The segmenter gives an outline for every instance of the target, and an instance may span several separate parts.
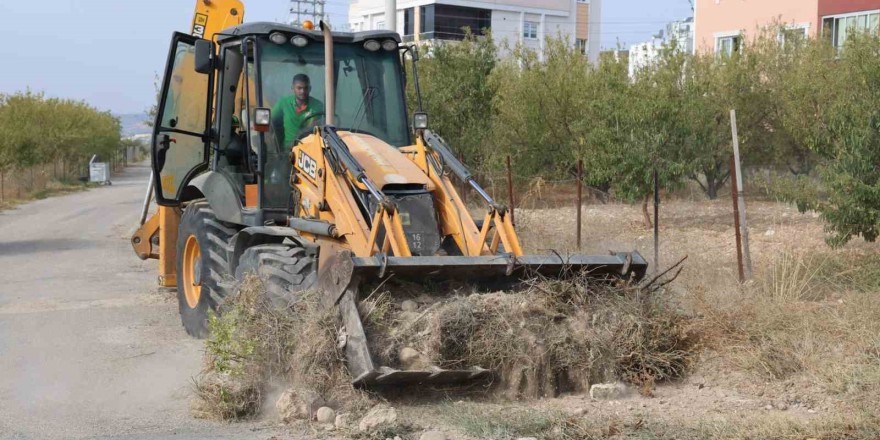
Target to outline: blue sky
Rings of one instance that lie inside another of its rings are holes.
[[[117,113],[136,113],[147,109],[154,96],[153,78],[156,73],[163,70],[170,34],[176,30],[188,32],[194,4],[194,0],[0,0],[0,17],[4,18],[0,30],[0,59],[4,68],[0,80],[0,93],[10,93],[28,88],[54,96],[84,100],[101,109],[108,109]],[[691,12],[688,0],[603,0],[602,47],[615,47],[618,40],[625,46],[647,39],[670,20],[689,16]],[[246,0],[246,21],[282,21],[286,19],[288,2],[284,0]],[[345,21],[347,13],[347,0],[327,0],[331,21]]]

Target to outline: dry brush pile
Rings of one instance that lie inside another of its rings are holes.
[[[456,369],[479,366],[496,372],[486,394],[519,398],[533,398],[587,390],[593,383],[622,380],[639,385],[648,392],[655,382],[681,377],[689,369],[696,342],[687,317],[667,300],[662,283],[640,285],[618,282],[597,282],[584,277],[567,280],[532,280],[516,291],[479,293],[472,287],[449,288],[441,293],[416,290],[404,284],[378,286],[359,306],[378,364],[395,368],[422,369],[433,366]],[[280,387],[317,398],[329,406],[350,411],[365,408],[369,396],[350,387],[343,354],[337,343],[339,325],[335,311],[321,310],[316,293],[306,292],[288,309],[275,309],[262,293],[260,280],[251,278],[228,303],[222,317],[211,319],[212,336],[208,339],[204,372],[196,381],[197,400],[194,412],[205,417],[232,419],[251,417],[272,404],[273,390]]]
[[[532,280],[519,290],[507,292],[478,293],[465,289],[445,294],[427,295],[397,294],[391,289],[371,295],[362,304],[373,346],[383,365],[399,368],[417,369],[432,366],[448,369],[465,369],[477,366],[495,371],[495,380],[491,389],[515,398],[554,396],[566,391],[583,392],[595,383],[622,380],[649,388],[655,382],[681,377],[687,370],[696,341],[689,329],[687,318],[670,304],[660,288],[619,283],[600,282],[582,277],[568,280]],[[414,301],[419,308],[407,307],[400,307],[401,301]]]

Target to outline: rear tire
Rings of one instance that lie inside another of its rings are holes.
[[[177,285],[179,308],[182,323],[188,334],[198,338],[208,337],[208,317],[211,312],[217,313],[224,299],[231,291],[231,285],[228,281],[227,247],[230,238],[237,231],[219,222],[206,200],[199,200],[189,204],[182,215],[178,232],[177,249]]]
[[[297,245],[279,244],[263,244],[251,247],[245,250],[241,256],[235,274],[237,280],[242,281],[251,273],[256,274],[262,281],[267,297],[276,308],[288,308],[298,300],[300,292],[307,290],[316,284],[317,272],[315,257],[307,254],[305,249]]]

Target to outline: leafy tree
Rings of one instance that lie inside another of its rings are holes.
[[[831,234],[827,241],[833,246],[841,246],[858,235],[873,243],[880,233],[880,109],[876,106],[880,97],[880,38],[873,35],[852,35],[837,61],[828,61],[820,56],[814,58],[815,63],[805,64],[801,68],[818,68],[819,76],[792,86],[792,102],[799,102],[806,109],[788,122],[793,125],[800,121],[805,131],[801,140],[823,160],[816,168],[827,195],[823,197],[813,191],[803,191],[793,195],[800,209],[814,209],[821,213]],[[826,62],[830,67],[821,67]]]
[[[431,47],[424,46],[418,66],[424,109],[429,115],[429,127],[444,137],[451,147],[464,156],[466,162],[480,168],[485,159],[483,146],[490,140],[492,102],[495,92],[488,79],[497,62],[496,47],[490,35],[476,36],[465,28],[465,38],[462,42],[439,43]],[[408,86],[409,97],[408,102],[414,112],[416,108],[413,83],[410,79]]]

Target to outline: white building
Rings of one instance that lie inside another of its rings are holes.
[[[667,25],[665,31],[663,30],[650,41],[636,44],[631,46],[629,50],[629,74],[632,78],[637,71],[653,63],[660,55],[663,48],[674,44],[677,49],[690,53],[694,53],[694,26],[693,17],[688,19],[672,22]]]
[[[545,37],[563,36],[582,49],[593,62],[599,58],[601,27],[601,0],[397,0],[397,31],[408,41],[443,40],[460,40],[463,35],[462,28],[467,27],[477,34],[482,33],[483,29],[490,29],[499,47],[505,43],[511,46],[520,43],[537,51],[541,56],[543,52]],[[349,10],[349,25],[353,31],[386,29],[385,0],[353,0]]]
[[[648,42],[639,43],[631,46],[629,50],[628,69],[630,78],[633,78],[638,71],[654,62],[658,58],[664,43],[662,39],[656,38]]]

